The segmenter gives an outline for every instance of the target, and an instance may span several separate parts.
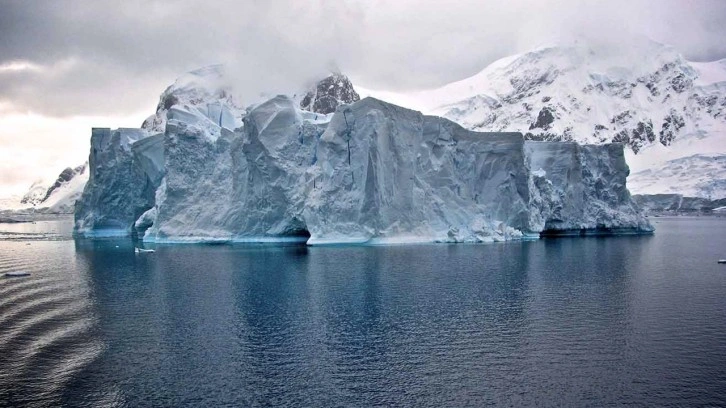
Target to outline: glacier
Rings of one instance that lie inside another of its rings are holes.
[[[194,71],[163,92],[156,114],[145,121],[141,129],[93,129],[89,162],[89,180],[75,210],[75,233],[81,237],[132,236],[150,243],[296,241],[311,245],[349,243],[379,244],[409,242],[492,242],[535,238],[549,234],[651,233],[653,229],[628,192],[625,181],[629,173],[622,144],[584,145],[573,143],[527,141],[521,132],[473,132],[443,117],[431,116],[370,97],[360,99],[347,78],[338,73],[320,82],[307,92],[279,95],[242,108],[220,84],[219,68]]]

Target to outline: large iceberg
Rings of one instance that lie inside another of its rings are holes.
[[[336,109],[328,114],[293,96],[280,95],[242,110],[224,91],[195,91],[187,79],[184,86],[170,87],[162,96],[156,115],[146,121],[142,130],[93,129],[89,181],[76,209],[76,232],[82,236],[131,235],[149,242],[256,242],[290,240],[311,244],[344,243],[436,242],[486,242],[521,239],[551,233],[583,234],[594,233],[651,232],[652,228],[633,201],[624,183],[629,171],[620,144],[596,146],[551,142],[525,142],[522,133],[485,133],[470,131],[444,118],[429,116],[373,98],[361,99],[347,91],[349,80],[329,81],[316,87],[336,96]],[[209,101],[185,95],[207,96]],[[347,90],[331,89],[337,84]]]

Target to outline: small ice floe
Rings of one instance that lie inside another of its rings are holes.
[[[7,272],[5,273],[5,277],[24,277],[32,275],[28,272],[23,272],[19,271],[17,272]]]
[[[136,247],[135,249],[135,253],[137,254],[146,253],[153,253],[156,251],[152,249],[145,249]]]
[[[717,263],[722,264],[726,264],[726,259],[719,259],[717,262]]]

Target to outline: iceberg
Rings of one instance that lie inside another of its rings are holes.
[[[279,95],[242,111],[227,93],[208,89],[202,92],[186,86],[177,86],[183,94],[177,97],[173,86],[163,93],[156,116],[146,121],[143,129],[93,129],[89,163],[90,179],[76,208],[76,233],[81,236],[130,235],[147,242],[168,243],[193,242],[257,242],[298,241],[314,245],[344,243],[459,242],[490,242],[527,239],[551,234],[646,233],[654,231],[626,189],[628,170],[621,143],[597,146],[572,143],[526,141],[519,132],[474,132],[442,117],[430,116],[370,97],[361,100],[348,92],[349,80],[331,81],[329,76],[313,96],[321,99],[323,89],[335,98],[332,114],[308,94],[303,104],[295,95]],[[207,95],[208,102],[183,95]],[[330,89],[338,83],[344,90]]]
[[[153,219],[153,225],[145,232],[144,240],[151,242],[242,241],[306,240],[307,230],[302,214],[305,200],[305,186],[303,180],[307,168],[314,163],[317,143],[327,124],[307,120],[290,97],[278,96],[252,109],[245,117],[241,127],[232,131],[222,127],[219,138],[210,138],[208,133],[181,121],[170,120],[164,135],[166,174],[146,223]]]

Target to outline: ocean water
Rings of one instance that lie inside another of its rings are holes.
[[[0,278],[0,406],[457,406],[726,406],[726,266],[715,261],[726,256],[726,218],[658,218],[656,235],[597,238],[556,238],[508,244],[316,247],[260,245],[216,246],[159,246],[154,254],[135,254],[130,240],[72,240],[69,220],[0,225],[0,272],[27,271],[33,275],[23,278]]]

